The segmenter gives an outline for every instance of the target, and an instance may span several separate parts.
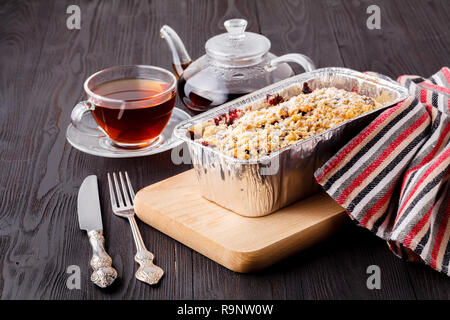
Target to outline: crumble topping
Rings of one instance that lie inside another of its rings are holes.
[[[265,107],[252,106],[242,110],[237,109],[191,128],[191,136],[204,145],[213,148],[238,159],[253,159],[268,155],[276,151],[327,130],[347,120],[355,118],[364,113],[382,106],[372,98],[334,87],[311,90],[307,83],[305,82],[301,93],[285,101],[283,97],[276,95],[268,95],[265,100]]]

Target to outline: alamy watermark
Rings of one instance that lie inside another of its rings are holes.
[[[366,25],[369,30],[380,29],[381,29],[381,10],[379,6],[377,5],[371,5],[367,7],[366,13],[371,15],[367,18]]]
[[[81,28],[81,10],[79,6],[77,5],[69,5],[66,10],[66,13],[69,15],[66,20],[66,25],[69,30],[80,30]]]
[[[66,285],[69,290],[77,289],[81,289],[81,271],[79,266],[75,265],[69,265],[66,270],[66,273],[70,275],[69,276],[66,281]]]
[[[381,270],[379,266],[377,265],[371,265],[367,267],[366,272],[366,273],[370,275],[367,279],[366,284],[367,288],[370,290],[379,289],[377,290],[381,289]]]

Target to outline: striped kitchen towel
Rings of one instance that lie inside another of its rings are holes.
[[[385,111],[356,137],[345,146],[315,173],[315,177],[329,195],[347,210],[348,214],[360,224],[387,241],[391,250],[399,256],[416,261],[422,260],[433,268],[450,276],[450,221],[450,198],[450,69],[445,67],[428,79],[415,76],[402,76],[397,80],[409,89],[411,97]]]

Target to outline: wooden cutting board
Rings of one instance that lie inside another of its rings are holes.
[[[144,188],[137,193],[135,200],[135,208],[137,216],[146,223],[231,270],[238,272],[248,272],[261,269],[314,244],[324,239],[340,226],[346,217],[344,210],[325,193],[321,192],[267,216],[255,218],[244,217],[239,215],[203,198],[200,193],[194,171],[190,170]]]

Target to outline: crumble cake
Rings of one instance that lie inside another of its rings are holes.
[[[268,95],[263,105],[249,107],[243,110],[236,109],[223,115],[196,125],[190,129],[192,138],[206,146],[213,148],[223,153],[238,159],[255,159],[265,156],[329,129],[347,120],[355,118],[369,111],[376,109],[381,106],[378,102],[371,98],[357,93],[331,87],[311,90],[306,82],[304,83],[302,92],[285,101],[280,95]]]

